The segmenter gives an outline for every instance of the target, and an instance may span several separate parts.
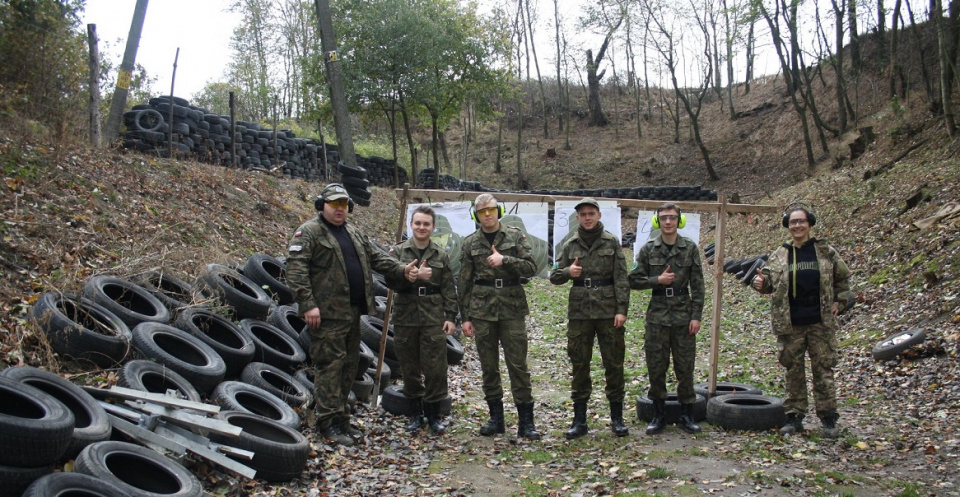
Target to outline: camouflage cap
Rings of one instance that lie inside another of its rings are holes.
[[[349,199],[349,195],[343,186],[337,183],[331,183],[324,188],[321,193],[324,202],[329,202],[341,199]]]
[[[589,205],[595,207],[599,212],[600,208],[598,202],[593,198],[584,198],[575,206],[575,210],[579,211],[580,207],[585,205]]]

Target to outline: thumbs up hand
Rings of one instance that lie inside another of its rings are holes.
[[[426,264],[426,259],[418,265],[417,279],[424,281],[429,281],[432,275],[432,268]]]
[[[658,284],[665,286],[671,285],[675,278],[675,274],[668,264],[664,271],[658,278]]]
[[[756,275],[753,280],[752,285],[756,290],[762,290],[764,283],[764,275],[759,267],[756,271]]]
[[[488,265],[492,267],[498,267],[503,266],[503,255],[498,252],[495,245],[491,245],[492,251],[492,255],[488,256],[487,261]]]
[[[419,269],[417,266],[418,261],[419,260],[415,259],[405,266],[404,271],[405,278],[411,283],[416,281],[418,275]]]
[[[569,273],[572,278],[578,278],[582,275],[583,269],[579,264],[579,258],[575,258],[570,267],[569,268]]]

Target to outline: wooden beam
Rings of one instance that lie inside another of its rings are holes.
[[[725,238],[726,203],[724,197],[720,196],[720,209],[717,214],[714,253],[714,285],[712,302],[713,306],[711,320],[711,346],[709,358],[709,369],[708,400],[715,395],[719,355],[720,322],[722,316],[723,270],[724,260]]]
[[[417,199],[422,202],[447,201],[465,201],[472,202],[481,192],[426,189],[409,189],[406,194],[408,198]],[[495,192],[491,192],[498,200],[506,202],[534,202],[551,204],[560,201],[580,201],[584,196],[572,196]],[[671,201],[685,211],[692,212],[720,212],[720,201]],[[781,209],[777,206],[746,204],[726,204],[726,213],[779,213]],[[660,200],[646,200],[611,198],[598,197],[598,201],[616,201],[620,207],[628,207],[654,210],[666,201]],[[404,190],[396,189],[398,198],[404,196]]]

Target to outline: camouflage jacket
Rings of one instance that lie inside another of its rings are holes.
[[[350,292],[345,263],[339,243],[325,223],[318,217],[300,225],[288,245],[288,255],[286,263],[286,278],[299,308],[300,315],[314,307],[319,307],[322,319],[338,319],[342,312],[350,307]],[[404,266],[372,244],[367,237],[347,221],[344,226],[353,242],[363,269],[367,310],[375,308],[372,274],[372,270],[393,278],[403,278]]]
[[[479,229],[465,239],[461,249],[461,266],[459,278],[459,289],[460,307],[463,321],[478,319],[493,321],[524,318],[529,312],[523,285],[510,286],[499,288],[474,284],[478,280],[514,280],[535,276],[537,265],[532,255],[532,249],[524,233],[520,229],[501,224],[493,243],[503,258],[503,265],[496,268],[489,266],[485,260],[492,254],[491,245]]]
[[[705,288],[699,250],[695,243],[687,237],[679,236],[673,248],[668,251],[668,246],[664,244],[661,236],[657,236],[644,244],[638,252],[634,269],[629,274],[630,288],[639,290],[653,289],[654,293],[647,308],[645,321],[655,324],[671,326],[680,326],[688,324],[692,320],[701,320],[705,299]],[[657,279],[665,270],[668,265],[675,274],[675,278],[671,286],[671,290],[657,283]],[[680,292],[687,289],[689,295],[676,295],[672,297],[655,295],[660,291]]]
[[[820,302],[822,323],[828,328],[833,330],[837,329],[837,322],[832,312],[832,307],[835,302],[842,311],[852,302],[849,280],[851,272],[836,250],[824,240],[813,240],[820,274]],[[759,292],[765,294],[772,294],[771,310],[772,328],[776,335],[788,335],[794,333],[790,315],[789,290],[789,244],[785,244],[772,253],[761,272],[765,275],[763,288]]]
[[[432,272],[430,280],[426,282],[419,280],[415,283],[411,283],[403,277],[386,279],[388,286],[396,291],[392,313],[392,323],[397,325],[413,326],[441,325],[445,321],[455,322],[458,311],[457,293],[450,261],[448,254],[435,243],[431,241],[422,258],[412,239],[396,245],[390,249],[390,254],[395,257],[404,265],[414,260],[418,260],[431,268]],[[420,296],[409,291],[417,291],[420,286],[438,292]]]
[[[604,231],[599,239],[595,241],[590,248],[576,234],[563,245],[555,266],[549,275],[550,283],[561,285],[572,279],[569,272],[569,267],[575,259],[579,258],[579,264],[583,269],[581,277],[577,279],[582,281],[588,279],[592,282],[612,279],[612,283],[594,287],[587,287],[582,284],[575,284],[570,288],[568,303],[568,319],[593,319],[612,318],[618,314],[626,315],[628,310],[630,289],[624,254],[619,241],[615,235]]]

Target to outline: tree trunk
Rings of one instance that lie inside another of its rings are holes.
[[[849,48],[851,55],[851,68],[855,73],[859,71],[862,63],[859,42],[857,15],[857,10],[856,6],[857,0],[848,0],[848,21],[850,36]]]
[[[88,38],[88,48],[89,52],[88,65],[89,72],[88,87],[89,98],[88,105],[88,111],[90,123],[90,143],[93,148],[101,148],[102,142],[100,116],[100,104],[101,100],[99,87],[100,65],[100,59],[98,45],[99,40],[98,38],[95,24],[87,24]]]
[[[836,74],[835,89],[835,94],[837,101],[837,112],[838,126],[841,133],[845,132],[847,125],[847,118],[845,100],[845,84],[843,66],[844,60],[843,37],[844,31],[843,27],[844,17],[843,4],[838,2],[838,0],[831,0],[835,19],[835,35],[836,53],[832,54],[834,59],[833,66]]]
[[[953,37],[949,19],[944,17],[943,12],[942,0],[934,0],[934,10],[931,14],[934,16],[937,34],[939,59],[940,63],[941,103],[946,130],[950,138],[956,138],[957,130],[951,97],[954,66],[954,61],[949,58],[953,48],[950,45]]]
[[[733,100],[734,82],[733,51],[733,34],[731,30],[730,19],[730,15],[727,6],[726,0],[723,0],[722,4],[724,13],[725,27],[725,50],[726,54],[727,94],[730,119],[735,121],[736,117],[736,113]],[[719,71],[719,67],[716,69]]]
[[[922,38],[921,30],[917,29],[910,30],[914,35],[915,43],[919,48],[919,57],[922,79],[927,100],[932,104],[939,101],[933,86],[933,79],[925,62],[927,60],[924,40]],[[905,0],[908,14],[912,25],[916,27],[917,23],[909,0]]]
[[[554,7],[555,27],[555,40],[557,57],[556,60],[556,77],[558,88],[558,95],[561,101],[561,108],[563,107],[562,100],[563,100],[564,88],[561,72],[561,62],[563,53],[561,50],[560,23],[559,4],[559,0],[553,0]],[[558,115],[558,132],[562,132],[564,128],[564,113],[562,108]]]
[[[605,70],[598,73],[597,71],[600,64],[603,60],[607,49],[614,33],[619,27],[623,20],[622,17],[613,28],[609,30],[595,58],[591,49],[586,50],[587,62],[587,76],[589,92],[588,95],[588,104],[590,116],[589,125],[600,126],[606,126],[609,122],[603,112],[600,97],[600,81],[605,74]]]
[[[754,67],[754,60],[755,56],[754,52],[755,34],[755,20],[751,20],[750,22],[746,44],[746,61],[745,82],[744,95],[748,95],[750,93]]]
[[[403,119],[403,123],[404,127],[411,159],[411,178],[415,185],[416,184],[418,172],[418,160],[416,150],[416,145],[413,139],[408,115],[404,97],[401,91],[398,96],[399,96],[401,115]]]
[[[528,35],[533,56],[534,66],[536,71],[540,98],[543,130],[543,136],[545,139],[549,138],[549,134],[548,125],[544,86],[542,76],[541,76],[535,42],[533,27],[530,12],[529,0],[523,0],[526,12],[526,18]]]

